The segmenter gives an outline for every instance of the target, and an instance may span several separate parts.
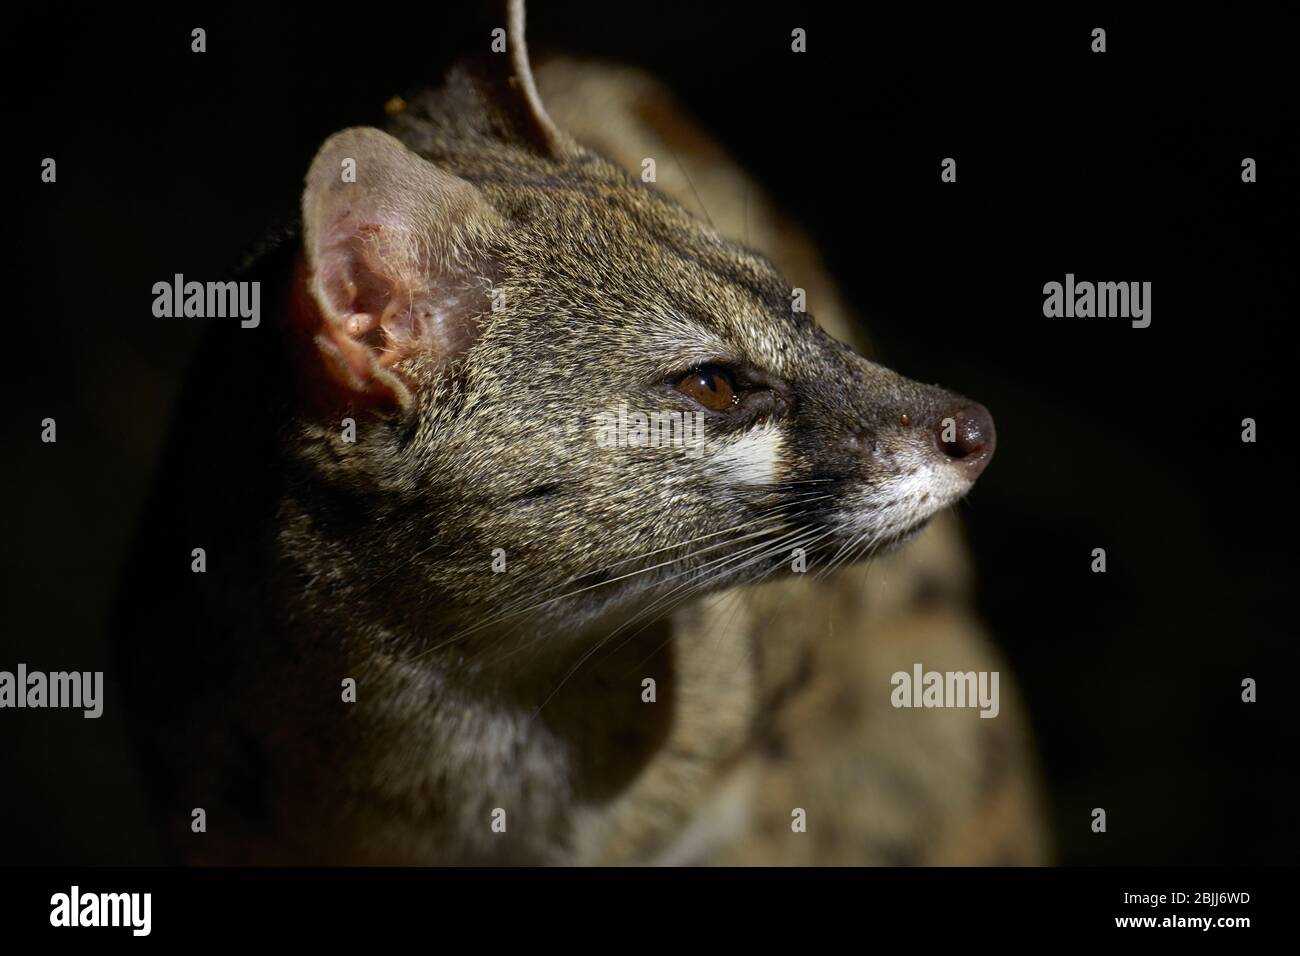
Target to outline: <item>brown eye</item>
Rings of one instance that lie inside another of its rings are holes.
[[[706,408],[716,411],[724,411],[730,408],[736,401],[735,389],[728,375],[720,369],[710,368],[702,368],[690,372],[678,381],[676,387],[684,394],[693,398]]]

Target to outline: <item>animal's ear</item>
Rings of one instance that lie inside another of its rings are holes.
[[[521,116],[526,130],[543,152],[557,158],[562,158],[572,151],[572,142],[562,135],[544,108],[533,75],[525,39],[525,0],[507,0],[507,41],[510,69],[506,79],[515,103],[516,112]]]
[[[419,352],[438,364],[452,362],[473,344],[481,317],[491,309],[484,264],[474,255],[491,220],[491,211],[474,186],[414,154],[396,139],[376,129],[354,128],[333,135],[321,147],[308,172],[302,204],[304,247],[293,289],[292,319],[314,384],[325,390],[324,398],[352,403],[408,407],[412,397],[398,363]]]

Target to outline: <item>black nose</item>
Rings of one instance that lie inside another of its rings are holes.
[[[996,434],[992,416],[984,406],[978,403],[971,403],[959,407],[941,416],[935,430],[935,437],[939,450],[950,459],[964,467],[972,479],[978,476],[987,465],[993,454],[996,442]]]

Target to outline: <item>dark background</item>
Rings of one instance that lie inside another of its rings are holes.
[[[1037,731],[1059,857],[1065,863],[1297,862],[1295,815],[1294,493],[1291,325],[1295,320],[1295,105],[1283,97],[1287,33],[1253,9],[1230,18],[1145,21],[1121,13],[947,14],[926,6],[911,18],[831,5],[534,3],[529,46],[644,64],[658,74],[814,237],[892,368],[983,400],[998,419],[998,457],[962,510],[979,570],[982,610],[1017,674]],[[352,124],[380,124],[390,95],[436,81],[457,50],[483,50],[491,19],[430,3],[294,13],[209,7],[179,12],[18,16],[6,37],[7,144],[3,157],[11,204],[3,489],[7,493],[0,668],[109,670],[106,715],[96,722],[69,711],[0,712],[0,862],[130,863],[157,860],[120,722],[102,623],[201,320],[154,320],[151,285],[176,273],[215,278],[297,203],[307,163],[328,133]],[[1138,331],[1123,320],[1045,320],[1041,287],[1069,271],[1081,279],[1153,282],[1153,325]],[[1107,808],[1109,833],[1090,833],[1090,808]],[[191,27],[208,29],[208,53],[190,54]],[[940,183],[939,160],[958,158],[958,183]],[[789,52],[792,27],[808,29],[809,53]],[[1092,27],[1107,28],[1109,52],[1089,53]],[[39,183],[43,157],[58,159],[58,184]],[[1109,573],[1089,572],[1092,548],[1107,548]],[[40,421],[58,419],[58,444],[40,443]],[[1240,702],[1240,681],[1259,680],[1259,703]],[[1240,182],[1244,156],[1258,160],[1258,184]],[[1259,443],[1242,444],[1240,421],[1258,420]]]

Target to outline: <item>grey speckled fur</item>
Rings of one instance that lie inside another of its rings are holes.
[[[882,566],[899,568],[893,592],[841,573],[784,580],[794,547],[807,546],[814,573],[834,556],[857,557],[910,531],[969,487],[943,473],[915,495],[932,453],[930,432],[960,397],[872,364],[791,305],[791,284],[801,284],[843,338],[851,334],[838,297],[795,230],[765,248],[803,271],[796,281],[567,133],[554,133],[520,96],[517,78],[469,63],[392,118],[389,134],[349,130],[326,143],[309,176],[303,248],[285,247],[258,267],[278,292],[280,320],[255,337],[216,333],[194,373],[117,623],[144,761],[179,854],[198,863],[807,862],[1035,861],[1043,854],[1024,729],[1013,699],[997,721],[969,721],[970,713],[911,714],[887,708],[888,667],[916,657],[895,636],[914,632],[935,660],[998,666],[964,608],[960,549],[945,522]],[[751,407],[708,419],[709,452],[696,459],[663,449],[598,447],[589,422],[618,403],[646,410],[695,408],[670,382],[705,361],[758,370],[769,386]],[[617,129],[668,138],[684,129],[659,88],[638,74],[560,62],[538,79],[562,130],[575,112],[591,117],[586,143]],[[377,335],[344,341],[347,278],[329,287],[326,262],[387,282],[418,303]],[[356,374],[343,382],[295,317],[305,301],[324,339],[339,342]],[[676,146],[716,175],[742,177],[704,136]],[[335,193],[330,177],[345,157],[359,159],[356,193]],[[789,806],[813,813],[809,834],[789,834]],[[760,242],[777,216],[754,195]],[[207,548],[208,572],[189,572],[190,548]],[[190,832],[191,808],[206,808],[208,832]],[[342,679],[357,680],[357,703],[340,702]],[[599,145],[608,154],[644,148],[628,139]],[[341,418],[357,420],[356,443],[342,440]],[[657,703],[642,702],[644,679],[657,681]],[[493,573],[494,549],[505,551],[506,573]],[[506,832],[491,828],[495,810],[505,810]],[[760,450],[736,450],[761,429]],[[345,230],[363,219],[363,245]]]

